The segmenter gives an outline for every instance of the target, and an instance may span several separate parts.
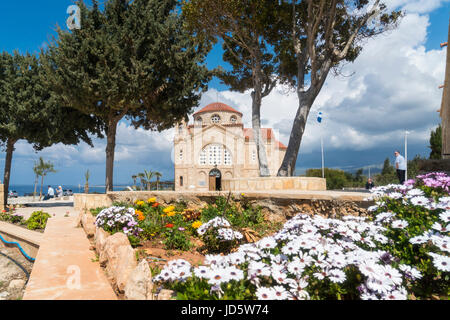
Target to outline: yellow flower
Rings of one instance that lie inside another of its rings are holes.
[[[171,217],[176,215],[176,212],[175,211],[171,211],[166,214],[168,215],[166,216]]]
[[[174,206],[170,206],[166,208],[162,211],[165,213],[168,213],[174,211],[175,207]]]
[[[154,198],[150,198],[146,201],[149,203],[155,203],[156,201],[156,197],[152,197]]]
[[[200,221],[194,221],[196,222],[192,223],[192,227],[195,229],[198,229],[202,224],[202,222]]]
[[[144,201],[140,200],[141,201],[137,201],[136,204],[138,206],[142,206],[146,203]]]
[[[241,196],[245,196],[245,193],[241,193]]]

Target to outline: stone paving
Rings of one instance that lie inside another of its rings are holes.
[[[83,229],[77,227],[78,215],[73,208],[45,208],[53,216],[48,221],[27,287],[23,299],[28,300],[113,300],[118,299],[97,260],[94,252],[90,250],[91,245]],[[65,217],[68,210],[69,216]]]

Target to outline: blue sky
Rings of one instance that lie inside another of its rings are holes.
[[[437,88],[443,81],[445,50],[438,45],[447,40],[450,6],[449,0],[387,0],[389,6],[402,8],[408,13],[399,29],[370,42],[355,63],[346,67],[347,73],[355,75],[347,78],[329,78],[312,111],[316,112],[320,108],[325,114],[324,126],[320,127],[313,121],[309,121],[297,166],[300,172],[306,168],[320,167],[320,145],[319,134],[324,134],[326,153],[326,165],[350,170],[369,165],[376,166],[381,164],[386,157],[394,158],[390,150],[403,148],[402,130],[414,130],[409,138],[408,157],[416,155],[429,156],[428,141],[429,131],[441,121],[435,112],[439,107],[441,93]],[[72,0],[17,0],[0,2],[0,50],[37,53],[53,34],[56,24],[65,27],[67,7],[72,4]],[[95,141],[95,148],[91,149],[85,144],[75,147],[55,146],[37,154],[24,142],[19,142],[13,160],[12,184],[33,184],[32,163],[41,155],[55,163],[59,173],[47,177],[47,182],[57,184],[77,184],[83,182],[83,172],[88,168],[92,173],[91,181],[95,184],[103,184],[105,172],[104,141]],[[160,170],[167,179],[173,178],[173,167],[170,157],[171,132],[149,133],[142,130],[134,132],[123,123],[115,165],[115,183],[130,183],[131,175],[144,169]],[[279,132],[280,140],[287,144],[291,125],[290,119],[297,108],[295,95],[280,88],[263,102],[262,117],[263,123]],[[218,99],[245,113],[246,126],[250,126],[249,93],[239,94],[230,91],[215,78],[210,84],[210,89],[202,99],[201,107]],[[208,57],[208,67],[223,66],[221,46],[216,46]],[[381,71],[381,66],[392,64],[393,68]],[[0,154],[0,167],[4,166],[4,153]],[[283,100],[283,107],[279,109],[272,107]]]

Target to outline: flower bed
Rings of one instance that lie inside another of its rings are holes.
[[[418,177],[404,185],[391,185],[374,189],[373,196],[376,200],[376,205],[370,208],[371,217],[345,217],[341,220],[324,218],[319,216],[298,215],[286,223],[278,233],[254,243],[241,245],[236,252],[225,255],[206,255],[205,265],[193,266],[187,261],[178,259],[169,262],[154,280],[162,287],[176,291],[179,299],[358,299],[368,300],[389,299],[448,299],[450,278],[449,239],[448,224],[450,216],[449,176],[438,173]]]
[[[46,226],[48,218],[50,218],[50,214],[42,211],[34,211],[30,217],[26,219],[20,214],[15,211],[15,208],[11,208],[10,211],[3,210],[0,213],[0,221],[2,221],[17,225],[32,230],[43,232]]]
[[[216,203],[197,210],[187,208],[185,204],[180,202],[167,206],[160,205],[155,198],[135,201],[133,204],[117,203],[111,208],[99,208],[90,211],[95,217],[95,225],[111,234],[122,232],[127,235],[131,243],[137,250],[139,255],[159,261],[165,261],[172,257],[189,257],[191,262],[203,261],[204,253],[229,253],[242,243],[255,240],[264,235],[275,231],[280,228],[275,224],[265,221],[260,209],[253,207],[245,201],[245,197],[242,195],[238,202],[232,198],[228,199],[222,197],[216,198]],[[161,263],[154,263],[153,266],[161,265]]]

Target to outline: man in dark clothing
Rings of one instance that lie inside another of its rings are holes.
[[[366,189],[369,190],[373,188],[374,186],[374,184],[371,178],[369,178],[366,184]]]

